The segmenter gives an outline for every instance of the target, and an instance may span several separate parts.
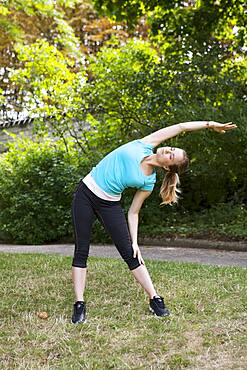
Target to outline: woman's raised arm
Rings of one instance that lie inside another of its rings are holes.
[[[148,135],[141,139],[143,142],[157,146],[164,141],[176,136],[183,132],[187,132],[199,130],[208,128],[220,133],[224,133],[229,130],[236,128],[237,126],[231,122],[223,124],[217,122],[211,121],[194,121],[190,122],[186,122],[173,125],[156,131],[149,135]]]

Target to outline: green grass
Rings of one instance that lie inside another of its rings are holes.
[[[247,361],[246,344],[246,286],[247,270],[234,267],[217,267],[180,263],[147,261],[146,263],[158,291],[163,295],[172,313],[171,318],[155,318],[148,311],[147,299],[142,290],[136,283],[124,263],[120,260],[91,258],[89,264],[86,296],[88,312],[88,320],[86,324],[77,326],[70,324],[73,296],[70,274],[71,258],[54,255],[26,255],[0,254],[1,280],[0,362],[3,369],[170,369],[238,369],[244,370]],[[41,311],[46,311],[49,315],[47,320],[40,319],[36,313]]]

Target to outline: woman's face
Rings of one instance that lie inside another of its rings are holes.
[[[156,153],[157,157],[157,160],[160,166],[167,168],[171,166],[172,165],[179,165],[184,159],[184,152],[182,149],[174,147],[166,146],[167,147],[162,147],[158,148]]]

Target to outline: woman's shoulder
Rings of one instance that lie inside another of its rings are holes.
[[[154,148],[154,146],[148,139],[147,140],[145,136],[144,138],[138,139],[133,142],[135,142],[142,145],[142,146],[152,149]]]

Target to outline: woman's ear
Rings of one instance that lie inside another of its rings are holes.
[[[163,168],[167,171],[169,171],[169,168],[165,166]]]

